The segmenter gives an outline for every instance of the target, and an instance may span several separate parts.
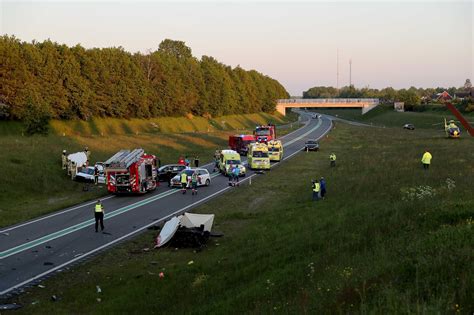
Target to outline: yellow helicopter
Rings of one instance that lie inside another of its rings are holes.
[[[445,119],[445,131],[448,138],[459,138],[461,133],[460,128],[455,124],[454,120],[450,120],[449,122],[446,121],[446,117]]]

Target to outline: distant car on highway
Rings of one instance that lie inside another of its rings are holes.
[[[305,143],[304,151],[318,151],[319,149],[319,142],[315,140],[307,140]]]
[[[312,119],[317,119],[321,118],[321,115],[319,114],[313,114],[312,117]]]
[[[412,124],[406,124],[402,127],[405,129],[410,130],[415,130],[415,126]]]
[[[177,164],[168,164],[170,165],[165,165],[158,168],[157,172],[158,180],[160,181],[164,181],[170,183],[170,180],[186,168],[186,166],[185,165]]]
[[[198,184],[198,186],[209,186],[211,182],[211,180],[210,175],[208,170],[203,168],[189,168],[191,169],[186,169],[181,172],[174,177],[172,178],[170,183],[171,187],[181,187],[181,173],[184,172],[187,174],[188,178],[188,184],[191,180],[191,177],[194,172],[198,172],[199,179]]]
[[[76,175],[75,179],[76,181],[89,182],[94,182],[94,174],[95,170],[93,166],[88,166],[90,167],[83,167]],[[98,183],[103,184],[107,183],[106,182],[103,166],[101,165],[97,165],[99,172]]]

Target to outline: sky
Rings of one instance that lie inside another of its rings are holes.
[[[352,60],[352,83],[357,87],[383,88],[389,86],[396,88],[462,86],[467,78],[473,79],[474,52],[473,29],[474,6],[472,1],[349,1],[214,1],[175,1],[171,2],[157,1],[37,1],[29,2],[0,0],[0,33],[14,36],[28,42],[48,39],[71,46],[79,44],[87,48],[121,46],[129,52],[156,50],[160,42],[166,38],[184,41],[195,57],[212,56],[221,62],[234,67],[238,65],[247,70],[254,69],[279,81],[291,95],[297,96],[313,86],[349,86],[349,60]]]

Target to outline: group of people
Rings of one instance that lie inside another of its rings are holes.
[[[201,180],[201,179],[197,172],[195,170],[190,177],[190,179],[186,172],[182,172],[180,176],[181,188],[182,186],[181,190],[182,194],[186,194],[187,190],[187,187],[190,185],[192,189],[192,195],[197,195],[197,188],[198,184]]]
[[[229,164],[229,185],[234,186],[239,186],[239,183],[240,169],[238,165]]]
[[[321,199],[324,199],[326,194],[326,182],[323,176],[318,180],[320,181],[312,179],[312,181],[313,201],[317,201]]]
[[[63,150],[61,157],[62,167],[63,170],[67,170],[67,175],[71,177],[72,181],[74,179],[76,175],[78,170],[78,166],[75,161],[68,160],[68,157],[67,150]],[[84,165],[81,166],[83,167],[88,167],[89,165],[90,155],[90,151],[89,151],[87,146],[86,145],[83,152],[85,153],[86,157],[86,161]]]
[[[192,167],[191,166],[191,161],[188,156],[187,157],[186,155],[184,159],[181,155],[178,160],[178,164],[183,165],[184,165],[188,168]],[[194,167],[199,167],[199,157],[197,156],[195,156],[193,161],[194,163]]]

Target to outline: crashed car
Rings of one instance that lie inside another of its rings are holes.
[[[318,151],[319,149],[319,142],[315,140],[307,140],[305,143],[304,149],[302,150],[307,151]]]
[[[95,168],[91,166],[87,167],[84,167],[76,174],[75,179],[76,181],[87,182],[94,182],[94,178]],[[98,183],[102,184],[106,184],[106,180],[103,166],[99,164],[95,165],[99,170]]]
[[[171,165],[166,165],[162,166],[157,170],[157,174],[159,181],[164,181],[170,183],[171,179],[174,177],[186,168],[186,166],[185,165],[177,164],[169,164]]]
[[[188,178],[188,188],[190,185],[191,177],[194,172],[197,172],[199,180],[198,181],[198,186],[209,186],[211,181],[210,175],[208,170],[203,168],[190,168],[184,170],[171,179],[170,186],[173,187],[181,187],[181,180],[180,178],[182,173],[184,172],[187,174]]]

